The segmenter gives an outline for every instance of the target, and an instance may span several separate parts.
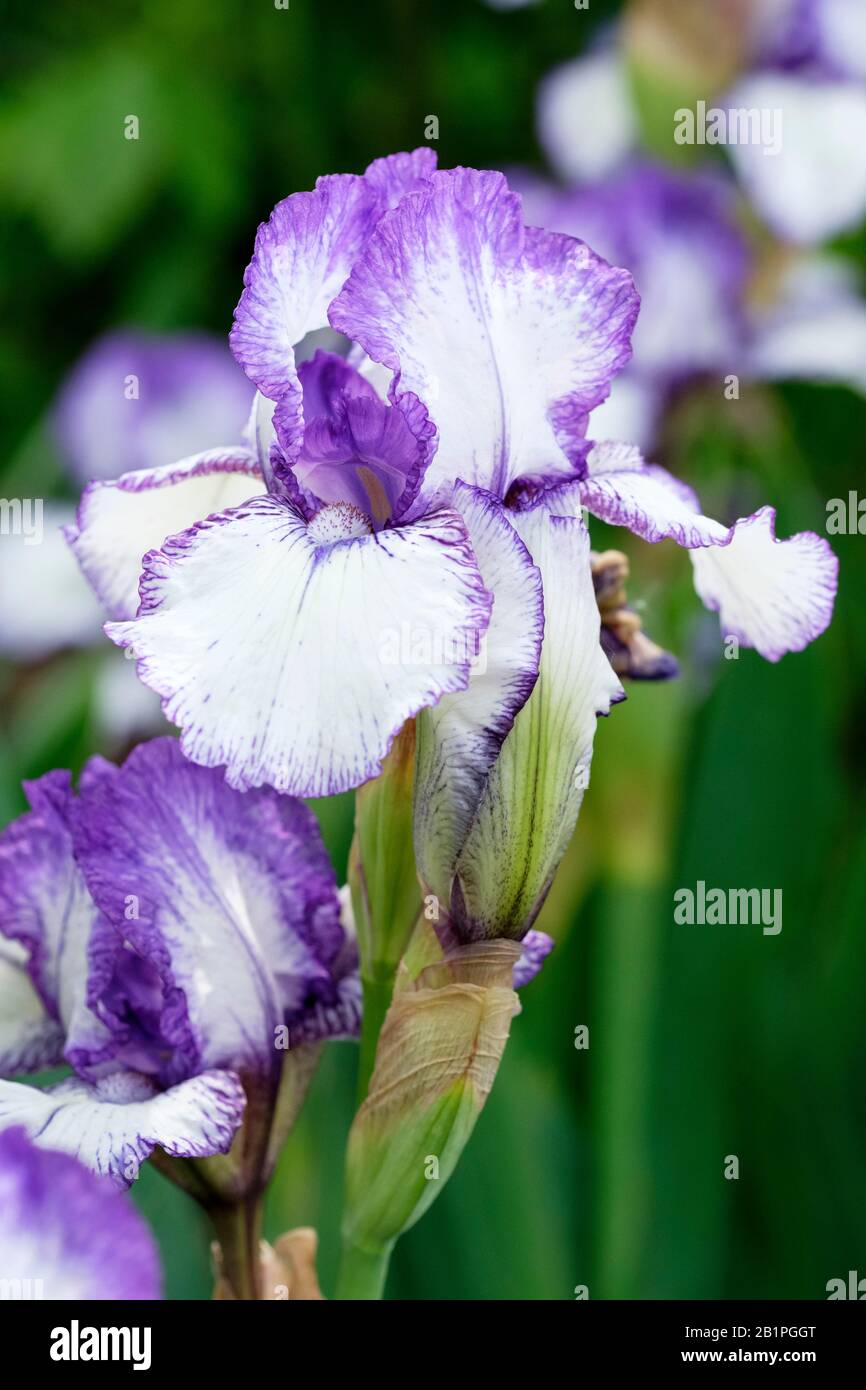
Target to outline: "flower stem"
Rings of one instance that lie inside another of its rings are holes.
[[[366,1097],[374,1066],[379,1035],[391,1002],[396,971],[390,964],[383,962],[372,962],[368,971],[362,973],[363,1006],[358,1075],[358,1104],[360,1105]]]
[[[384,1290],[393,1243],[378,1252],[369,1252],[349,1243],[344,1243],[335,1297],[339,1300],[381,1300]]]
[[[222,1252],[223,1271],[237,1300],[254,1301],[261,1297],[260,1268],[261,1198],[255,1197],[242,1201],[209,1207],[208,1213]]]

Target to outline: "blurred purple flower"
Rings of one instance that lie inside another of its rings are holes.
[[[727,149],[740,183],[760,216],[782,241],[810,248],[858,226],[866,213],[866,9],[861,0],[758,0],[749,7],[742,71],[730,90],[703,93],[708,106],[782,113],[779,148],[771,154],[762,143],[751,140],[731,143]],[[640,126],[618,29],[609,29],[599,48],[552,71],[539,86],[538,136],[554,168],[568,183],[584,183],[607,177],[636,157]],[[742,23],[741,10],[731,7],[731,23]]]
[[[126,1186],[157,1144],[170,1156],[201,1158],[227,1152],[246,1111],[244,1161],[247,1177],[258,1184],[275,1157],[274,1116],[287,1070],[306,1045],[358,1032],[360,1002],[354,943],[344,934],[332,871],[312,813],[297,801],[262,791],[243,798],[218,775],[185,761],[175,740],[166,737],[138,747],[120,768],[95,757],[86,765],[76,797],[68,774],[53,771],[27,787],[32,809],[0,835],[0,918],[4,940],[2,986],[7,999],[0,1069],[8,1075],[68,1062],[76,1074],[46,1090],[0,1081],[0,1128],[22,1124],[39,1144],[70,1151],[95,1170]]]
[[[148,1227],[128,1199],[69,1155],[34,1145],[21,1127],[0,1131],[0,1280],[5,1298],[58,1301],[153,1300],[160,1298],[161,1278],[156,1246]]]
[[[57,446],[78,482],[83,484],[95,478],[112,478],[129,471],[157,468],[192,453],[241,441],[252,401],[252,391],[221,340],[203,334],[157,335],[135,330],[116,330],[97,340],[77,363],[64,382],[55,407],[53,423]]]
[[[233,348],[260,389],[250,452],[192,460],[167,473],[93,486],[83,498],[72,546],[111,611],[131,608],[137,557],[121,555],[117,540],[139,516],[149,518],[216,466],[250,493],[266,479],[270,493],[197,524],[147,558],[139,617],[110,627],[110,636],[134,648],[142,677],[163,695],[166,711],[184,730],[184,751],[206,765],[225,766],[233,786],[271,785],[316,796],[351,787],[376,774],[397,728],[420,709],[467,687],[497,594],[502,706],[491,716],[490,747],[500,741],[536,679],[542,623],[539,576],[503,509],[504,498],[518,478],[573,477],[586,454],[585,422],[627,356],[637,302],[629,278],[571,239],[524,230],[519,202],[498,173],[464,170],[436,173],[432,150],[376,161],[363,176],[332,176],[281,203],[259,233],[233,331]],[[294,345],[327,321],[357,343],[347,362],[324,353],[297,368]],[[183,682],[163,640],[175,622],[194,635]],[[226,741],[225,711],[230,685],[240,737]],[[489,303],[490,331],[472,315],[471,298],[480,292]],[[388,388],[388,402],[373,388],[374,380]],[[183,571],[184,601],[173,593]],[[423,385],[424,405],[409,379]]]
[[[467,170],[436,173],[430,150],[375,162],[363,177],[332,176],[281,203],[259,233],[233,330],[234,349],[259,386],[248,449],[200,455],[169,468],[90,486],[71,543],[108,609],[126,620],[108,624],[109,636],[134,650],[142,678],[162,695],[167,715],[182,727],[184,752],[244,788],[267,783],[299,795],[327,795],[375,776],[397,728],[418,710],[435,707],[439,751],[463,782],[462,824],[538,678],[542,638],[565,643],[556,679],[582,681],[586,705],[574,717],[576,764],[589,758],[596,718],[623,694],[601,651],[583,508],[654,543],[668,536],[693,552],[696,588],[707,607],[720,612],[722,629],[774,661],[822,633],[832,614],[837,564],[825,541],[809,534],[777,542],[769,507],[728,527],[702,515],[692,490],[596,428],[597,411],[627,359],[638,302],[631,279],[570,235],[524,227],[520,202],[500,174]],[[648,379],[665,389],[690,367],[690,349],[705,366],[722,364],[743,330],[734,300],[744,277],[745,255],[722,188],[709,179],[684,187],[676,177],[645,168],[578,210],[618,256],[646,254]],[[660,289],[698,281],[708,243],[722,284],[699,316]],[[327,320],[352,343],[347,361],[323,352],[298,368],[293,345]],[[133,619],[137,562],[146,532],[179,530],[184,511],[188,528],[145,557],[141,608]],[[227,509],[194,524],[195,490],[233,487]]]

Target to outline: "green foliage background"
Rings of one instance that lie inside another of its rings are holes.
[[[866,1266],[863,986],[866,975],[866,829],[863,808],[866,544],[860,536],[837,538],[842,584],[833,629],[809,650],[772,667],[750,652],[721,661],[716,622],[693,598],[689,560],[672,546],[630,546],[620,533],[602,539],[631,551],[633,597],[643,600],[650,632],[682,657],[683,680],[663,688],[638,687],[602,726],[581,825],[541,922],[559,941],[541,977],[527,989],[496,1086],[457,1174],[430,1213],[399,1245],[388,1287],[393,1298],[568,1298],[584,1283],[594,1298],[823,1297],[827,1279]],[[227,331],[256,227],[278,199],[331,170],[360,170],[372,157],[422,143],[426,115],[439,115],[441,164],[542,167],[534,133],[534,87],[548,68],[577,53],[618,7],[597,0],[583,13],[564,0],[505,15],[472,0],[343,4],[309,0],[155,0],[109,7],[94,0],[56,0],[48,6],[6,2],[0,104],[0,370],[3,405],[0,490],[6,495],[73,496],[45,431],[44,416],[62,376],[93,337],[114,324]],[[767,500],[779,504],[779,535],[824,526],[826,501],[861,485],[866,406],[846,390],[803,385],[724,402],[716,385],[679,403],[659,456],[699,487],[709,512],[734,517]],[[21,809],[20,778],[81,761],[99,747],[92,720],[93,654],[65,654],[28,671],[0,666],[0,814],[5,822]],[[354,1049],[331,1047],[270,1195],[268,1232],[311,1223],[321,1230],[323,1288],[334,1288],[343,1147],[352,1111]],[[155,1173],[145,1172],[135,1191],[161,1242],[170,1297],[209,1296],[207,1235],[197,1213]],[[756,928],[674,927],[671,893],[702,878],[710,885],[783,888],[784,927],[768,938]],[[334,860],[342,873],[351,829],[351,797],[318,806]],[[121,138],[126,113],[140,116],[140,141]],[[740,1156],[740,1181],[723,1180],[727,1154]],[[574,1028],[589,1025],[589,1051],[574,1049]],[[865,242],[855,236],[843,249],[863,264]]]

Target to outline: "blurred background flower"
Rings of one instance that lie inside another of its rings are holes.
[[[858,109],[864,70],[844,2],[815,6],[824,26],[819,59],[794,28],[744,44],[746,4],[592,3],[586,11],[557,0],[506,10],[449,0],[430,8],[375,0],[365,7],[250,7],[237,0],[157,0],[123,9],[107,32],[98,0],[59,0],[48,11],[14,3],[6,19],[0,137],[3,321],[0,325],[3,497],[47,499],[68,509],[79,492],[50,423],[58,391],[92,344],[107,332],[209,333],[225,344],[254,228],[287,193],[309,187],[324,169],[362,170],[374,157],[421,144],[433,128],[442,167],[522,168],[531,222],[539,205],[573,205],[598,237],[611,190],[622,190],[622,237],[640,234],[633,269],[650,313],[629,380],[652,388],[653,458],[691,482],[709,514],[733,520],[778,497],[780,536],[824,527],[828,501],[860,486],[865,417],[860,289],[866,254],[854,114],[818,145],[826,168],[847,171],[792,238],[732,149],[675,145],[674,111],[721,100],[743,80],[822,84],[810,115]],[[862,1260],[866,1220],[859,1197],[866,1132],[860,980],[866,967],[863,696],[866,691],[866,550],[859,534],[832,536],[842,567],[834,624],[810,649],[771,667],[752,651],[720,660],[717,618],[694,605],[690,573],[671,543],[648,547],[594,523],[593,548],[621,546],[634,558],[628,598],[652,611],[651,635],[679,658],[682,680],[640,686],[600,729],[579,831],[538,924],[558,940],[550,966],[527,988],[504,1063],[459,1170],[431,1212],[398,1245],[388,1291],[397,1298],[570,1298],[579,1283],[594,1297],[823,1297],[826,1281]],[[72,616],[59,624],[63,652],[6,652],[0,668],[0,809],[6,822],[23,809],[19,782],[129,740],[100,721],[97,677],[105,646],[74,649]],[[306,1224],[319,1228],[322,1290],[334,1289],[343,1152],[354,1099],[353,1057],[336,1048],[325,1059],[270,1196],[267,1234]],[[147,1168],[133,1190],[160,1242],[169,1297],[210,1296],[207,1235],[196,1209]],[[784,890],[784,930],[773,938],[747,928],[675,927],[672,891],[694,882]],[[587,56],[599,64],[587,107],[555,148],[539,111],[557,71]],[[314,804],[341,882],[352,833],[351,796]],[[21,538],[0,535],[0,602],[23,618],[32,581],[3,557]],[[725,1155],[740,1155],[741,1179],[724,1181]],[[785,142],[796,153],[798,123],[786,109]],[[739,376],[739,399],[723,392],[729,374]]]
[[[4,1298],[64,1301],[124,1299],[149,1300],[160,1298],[161,1276],[156,1246],[149,1228],[127,1199],[119,1194],[107,1179],[98,1177],[69,1155],[36,1147],[17,1126],[0,1132],[0,1256],[4,1273]]]
[[[113,478],[126,471],[161,467],[216,444],[239,442],[249,415],[253,393],[223,340],[202,333],[165,335],[125,330],[109,332],[92,344],[66,376],[48,412],[47,424],[59,464],[75,492],[92,480]],[[0,654],[27,667],[73,648],[94,648],[91,706],[95,725],[114,750],[164,726],[158,700],[137,680],[131,665],[112,653],[101,632],[104,617],[71,552],[64,533],[75,526],[76,505],[53,500],[41,504],[39,537],[9,530],[0,549]]]

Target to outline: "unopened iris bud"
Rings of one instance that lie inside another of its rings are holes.
[[[495,608],[487,638],[488,670],[462,695],[454,696],[418,717],[419,752],[416,776],[416,847],[424,888],[441,903],[440,937],[448,944],[500,937],[521,941],[534,924],[572,834],[589,778],[597,722],[625,693],[600,644],[600,616],[591,574],[588,531],[580,518],[554,514],[534,502],[509,516],[521,550],[508,583],[513,602]],[[539,615],[533,607],[532,574],[543,588],[543,644],[533,650]],[[509,553],[497,535],[498,550],[489,561],[504,570]],[[476,550],[483,546],[486,534],[480,522],[469,528]],[[616,594],[620,572],[610,574],[610,590]],[[497,749],[503,724],[508,732]]]
[[[343,1229],[345,1252],[339,1295],[344,1298],[379,1297],[389,1255],[395,1240],[423,1215],[454,1170],[492,1086],[519,1003],[511,984],[520,949],[515,942],[489,941],[460,948],[424,968],[414,981],[402,980],[383,1026],[369,1092],[353,1122],[348,1149],[345,1215]]]
[[[396,969],[421,910],[421,893],[414,862],[412,843],[412,805],[415,734],[414,721],[410,720],[401,728],[383,764],[382,775],[358,789],[356,796],[356,832],[350,867],[352,901],[361,959]]]

